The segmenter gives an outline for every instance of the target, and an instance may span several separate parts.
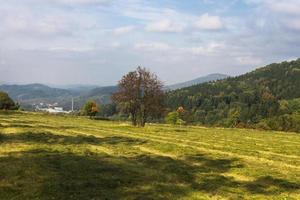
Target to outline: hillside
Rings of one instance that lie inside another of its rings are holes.
[[[52,98],[66,96],[70,96],[74,94],[68,90],[64,89],[52,88],[45,85],[39,84],[29,84],[27,85],[0,85],[0,90],[7,92],[12,98],[19,101],[35,99],[48,98]]]
[[[118,89],[118,87],[116,86],[108,86],[104,87],[98,87],[91,90],[87,92],[84,96],[90,97],[99,96],[109,96],[116,92]]]
[[[175,109],[179,106],[183,106],[187,111],[186,121],[202,124],[226,126],[251,126],[255,124],[264,128],[269,128],[281,130],[289,130],[300,131],[300,117],[297,111],[287,111],[285,107],[289,107],[289,102],[294,99],[300,98],[300,59],[289,62],[275,63],[251,72],[241,76],[193,86],[169,92],[168,95],[167,104],[171,109]],[[279,125],[275,126],[275,120]]]
[[[206,76],[201,77],[188,81],[171,85],[166,86],[167,89],[170,90],[174,90],[178,89],[195,85],[203,83],[213,81],[220,80],[230,77],[227,75],[221,74],[217,74],[217,73],[215,74],[210,74]]]
[[[80,109],[84,104],[86,101],[91,99],[95,101],[96,101],[97,104],[105,105],[111,103],[111,99],[110,98],[113,93],[117,91],[118,87],[116,86],[106,86],[104,87],[99,87],[89,90],[83,92],[78,96],[75,98],[74,99],[75,103],[75,107],[76,109]],[[69,105],[67,101],[65,106],[67,109]]]
[[[78,199],[82,200],[101,199],[149,199],[168,200],[181,199],[186,200],[201,199],[205,200],[214,199],[300,199],[300,153],[299,149],[300,139],[300,134],[237,129],[227,129],[192,127],[181,127],[161,125],[149,125],[144,129],[136,128],[124,123],[90,120],[85,118],[48,115],[37,113],[0,113],[0,199],[6,200],[41,199]]]

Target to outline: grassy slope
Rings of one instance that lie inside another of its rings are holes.
[[[291,133],[267,132],[252,130],[224,129],[193,127],[184,128],[155,125],[148,126],[144,129],[136,128],[120,123],[93,121],[87,119],[26,113],[0,113],[0,199],[132,199],[269,199],[300,199],[300,135]]]

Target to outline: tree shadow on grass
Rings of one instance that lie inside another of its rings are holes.
[[[45,129],[64,130],[73,129],[77,127],[71,126],[64,126],[66,125],[59,126],[41,125],[36,121],[24,121],[18,120],[17,122],[13,122],[9,121],[7,122],[9,123],[4,125],[0,123],[0,127],[5,128],[34,128]]]
[[[24,132],[15,134],[3,134],[2,133],[0,142],[5,143],[29,143],[52,144],[90,144],[94,145],[109,144],[121,144],[119,143],[128,144],[141,144],[146,142],[145,140],[119,136],[111,136],[102,138],[96,137],[92,135],[77,135],[73,136],[67,135],[57,135],[50,132],[34,132],[26,131],[28,132]]]
[[[241,168],[245,167],[241,164],[237,162],[240,160],[236,158],[230,159],[214,159],[206,158],[208,157],[204,154],[194,154],[196,155],[187,156],[185,159],[188,161],[201,164],[201,166],[206,166],[201,168],[201,172],[206,173],[213,172],[224,173],[228,171],[233,168]]]
[[[248,190],[249,191],[254,194],[262,194],[269,195],[274,194],[279,194],[283,192],[292,192],[296,190],[300,190],[300,184],[290,182],[286,180],[272,177],[273,176],[263,176],[254,181],[245,183],[245,186]]]
[[[53,152],[42,150],[37,150],[33,151],[21,152],[9,156],[0,158],[0,167],[5,170],[0,172],[0,177],[5,181],[6,185],[0,184],[0,194],[7,199],[13,198],[18,199],[32,199],[36,198],[45,199],[176,199],[187,195],[196,183],[195,174],[199,172],[199,168],[191,165],[181,160],[176,160],[168,157],[148,155],[142,155],[131,157],[124,157],[112,156],[104,154],[90,155],[78,155],[71,153],[65,153]],[[207,167],[205,162],[202,167]]]
[[[284,191],[294,192],[299,189],[299,184],[294,183],[281,179],[277,179],[270,176],[259,178],[256,181],[246,182],[237,181],[232,178],[223,176],[222,173],[229,171],[234,168],[243,166],[236,164],[237,160],[213,159],[203,155],[192,156],[197,162],[190,162],[190,158],[179,160],[167,157],[152,155],[141,155],[128,157],[103,154],[93,154],[81,155],[38,149],[33,151],[19,152],[13,153],[6,157],[0,157],[0,199],[73,199],[88,200],[92,199],[96,200],[101,199],[111,200],[124,199],[168,199],[173,200],[185,197],[192,191],[198,191],[208,195],[231,195],[227,191],[239,188],[243,192],[251,194],[261,194],[266,195],[280,193]]]

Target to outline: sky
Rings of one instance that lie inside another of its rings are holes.
[[[147,0],[8,0],[0,0],[0,83],[39,83],[59,85],[79,84],[108,85],[114,85],[123,75],[139,66],[145,67],[157,74],[165,84],[170,84],[185,81],[213,73],[221,73],[234,76],[247,72],[270,63],[296,59],[300,54],[300,0]]]

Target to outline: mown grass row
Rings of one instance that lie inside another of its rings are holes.
[[[300,135],[292,133],[258,131],[254,130],[208,128],[200,127],[178,127],[162,125],[149,125],[144,128],[136,128],[122,122],[95,121],[83,118],[56,116],[32,113],[20,113],[0,113],[0,199],[300,199]]]

